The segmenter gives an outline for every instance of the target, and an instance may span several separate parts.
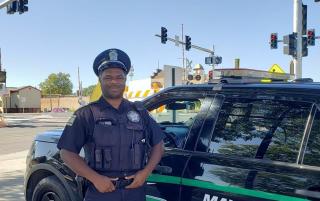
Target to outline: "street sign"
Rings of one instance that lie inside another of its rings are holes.
[[[192,63],[192,60],[186,59],[186,66],[187,68],[191,68],[192,70],[192,65],[191,67]]]
[[[217,64],[221,64],[222,62],[222,57],[220,56],[215,56],[214,59],[214,63]]]
[[[277,73],[285,73],[285,71],[277,64],[273,64],[268,71],[268,72]]]
[[[213,57],[205,57],[205,64],[210,64],[208,65],[213,64]]]

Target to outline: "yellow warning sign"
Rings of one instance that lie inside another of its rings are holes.
[[[275,73],[285,73],[285,71],[277,64],[273,64],[269,70],[268,71],[268,72]]]
[[[285,71],[277,64],[273,64],[268,71],[268,72],[272,73],[276,73],[285,74]],[[271,79],[262,79],[261,82],[266,83],[270,83],[272,82]]]

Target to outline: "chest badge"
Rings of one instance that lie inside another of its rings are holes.
[[[138,112],[132,110],[133,111],[129,111],[127,114],[127,118],[129,119],[129,121],[136,123],[138,123],[140,120],[140,116]]]

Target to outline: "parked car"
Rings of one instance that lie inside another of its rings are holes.
[[[165,153],[159,165],[148,179],[146,187],[147,200],[188,201],[210,201],[217,200],[222,201],[255,200],[286,200],[291,201],[314,200],[320,200],[320,83],[308,82],[288,82],[284,83],[226,83],[177,86],[165,89],[143,101],[144,105],[166,133],[165,144]],[[25,176],[25,193],[26,201],[61,200],[81,201],[85,189],[82,180],[75,175],[62,161],[56,146],[62,130],[44,132],[36,137],[29,152],[27,159],[27,170]]]

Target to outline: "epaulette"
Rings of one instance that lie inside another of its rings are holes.
[[[137,101],[133,102],[133,103],[135,107],[138,111],[144,111],[145,109],[145,108],[142,102],[140,101]]]

